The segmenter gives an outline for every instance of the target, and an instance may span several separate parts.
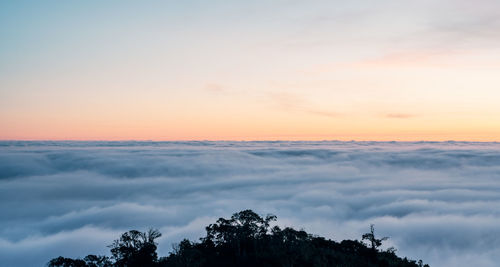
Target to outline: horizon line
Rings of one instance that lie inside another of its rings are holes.
[[[0,142],[374,142],[383,143],[387,142],[410,143],[425,142],[442,143],[451,142],[474,143],[499,143],[500,141],[459,140],[455,140],[451,139],[447,140],[391,140],[373,140],[365,139],[359,140],[353,139],[349,140],[333,139],[323,139],[319,140],[307,139],[246,139],[197,139],[160,140],[144,139],[70,139],[69,139],[0,139]]]

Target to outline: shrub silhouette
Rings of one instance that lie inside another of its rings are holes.
[[[141,232],[134,230],[125,233],[110,245],[112,257],[89,255],[82,259],[73,259],[61,257],[55,258],[48,263],[48,267],[164,267],[188,267],[231,266],[281,266],[285,267],[302,266],[337,266],[396,267],[427,267],[429,265],[399,257],[394,253],[394,248],[383,252],[378,249],[386,238],[376,239],[373,225],[370,226],[370,232],[363,235],[361,240],[368,240],[370,247],[358,240],[344,240],[339,243],[322,237],[314,236],[302,230],[297,230],[287,227],[283,229],[277,226],[271,227],[271,223],[277,219],[273,214],[262,217],[251,210],[245,210],[234,214],[228,219],[220,218],[214,223],[206,227],[206,236],[195,242],[185,239],[173,247],[173,251],[166,257],[159,258],[156,252],[157,246],[155,240],[162,235],[156,230],[152,229],[146,232]]]

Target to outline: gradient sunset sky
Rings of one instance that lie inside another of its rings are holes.
[[[7,140],[273,140],[454,140],[500,141],[500,0],[383,1],[279,1],[0,1],[0,139]]]

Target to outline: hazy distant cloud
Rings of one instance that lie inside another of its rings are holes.
[[[337,117],[341,115],[342,114],[334,112],[319,110],[309,109],[305,110],[305,111],[309,113],[318,115],[322,116],[331,117]]]
[[[214,93],[221,94],[219,93],[224,93],[228,90],[222,85],[217,83],[207,83],[206,85],[205,83],[204,89],[209,92]]]
[[[164,235],[160,241],[159,254],[166,255],[174,243],[185,237],[195,239],[204,234],[204,227],[218,218],[249,207],[262,214],[273,213],[279,217],[279,224],[304,228],[309,232],[336,239],[359,238],[368,228],[370,223],[375,223],[377,232],[392,239],[387,245],[395,245],[401,255],[423,260],[435,266],[467,266],[480,262],[480,266],[496,266],[500,245],[500,143],[435,142],[331,142],[7,142],[0,142],[0,257],[5,266],[39,266],[59,255],[70,257],[107,253],[107,245],[122,232],[132,229],[159,228]]]
[[[390,118],[403,119],[415,117],[416,116],[412,114],[400,113],[390,113],[385,115],[386,118]]]
[[[287,111],[308,113],[314,115],[330,117],[337,117],[343,114],[337,112],[319,109],[314,107],[315,105],[310,104],[306,99],[306,98],[299,95],[287,92],[279,92],[275,93],[270,93],[269,96],[272,101],[280,108]]]

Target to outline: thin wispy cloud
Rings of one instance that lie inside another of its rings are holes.
[[[219,94],[225,93],[227,92],[227,88],[224,86],[220,84],[216,83],[208,83],[202,88],[207,91],[212,93]]]
[[[326,110],[315,108],[315,106],[308,101],[306,97],[301,96],[297,94],[286,92],[279,92],[277,93],[269,93],[269,98],[282,110],[289,112],[297,112],[312,115],[327,117],[337,117],[342,116],[342,113]]]
[[[386,114],[385,117],[387,118],[402,119],[406,119],[415,117],[417,115],[412,114],[400,113],[388,113],[390,114]]]

